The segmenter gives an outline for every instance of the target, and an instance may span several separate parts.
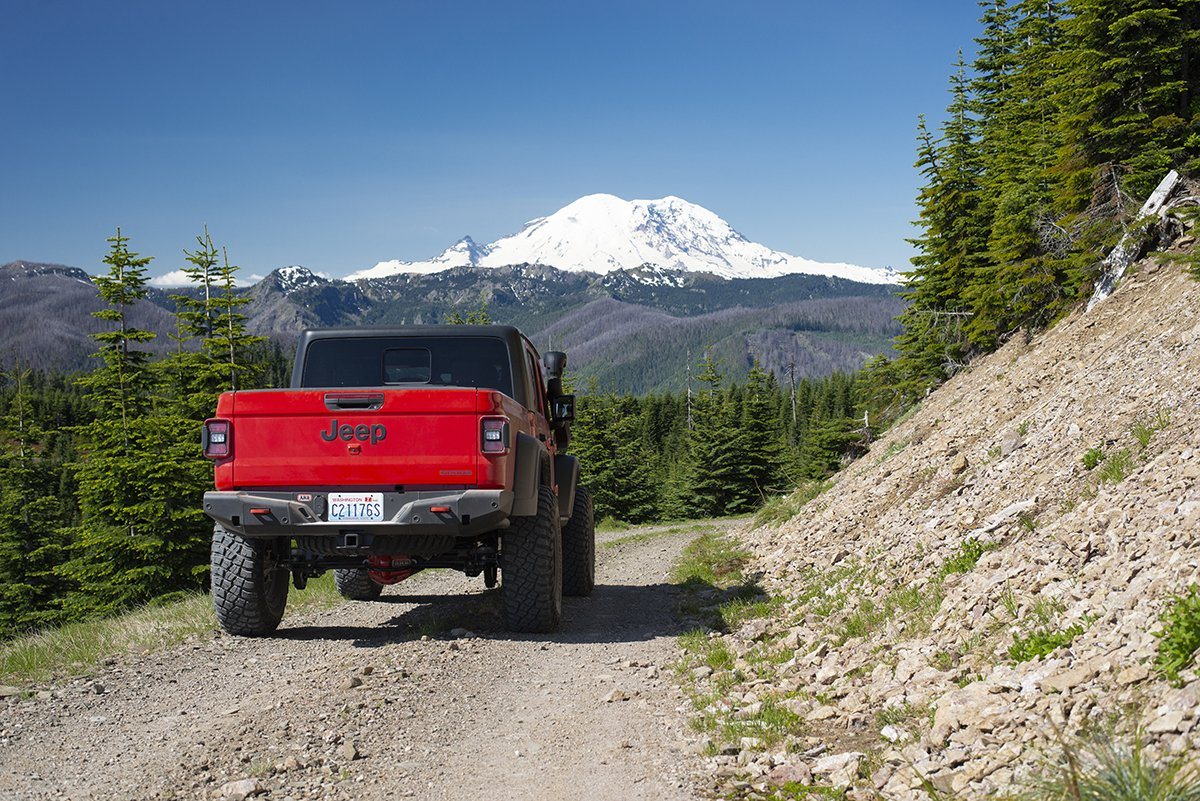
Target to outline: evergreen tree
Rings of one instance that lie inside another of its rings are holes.
[[[708,517],[728,514],[736,496],[736,487],[740,480],[738,444],[736,434],[737,421],[736,412],[730,396],[720,391],[723,378],[711,353],[706,353],[698,380],[708,386],[695,396],[693,407],[693,426],[688,435],[690,510],[693,514]]]
[[[737,439],[739,462],[737,467],[728,511],[735,513],[753,510],[759,506],[769,497],[782,491],[782,449],[783,433],[778,423],[777,402],[779,392],[773,376],[768,375],[755,361],[749,372],[742,397]]]
[[[1080,204],[1089,196],[1098,165],[1119,164],[1126,168],[1121,180],[1134,197],[1146,197],[1170,167],[1184,167],[1200,154],[1200,119],[1200,64],[1200,5],[1194,0],[1070,0],[1071,15],[1064,23],[1070,37],[1069,112],[1061,122],[1067,140],[1072,194]]]
[[[48,436],[36,419],[29,385],[30,371],[18,366],[10,376],[15,389],[12,405],[0,421],[0,640],[21,631],[56,623],[61,615],[60,604],[67,585],[54,569],[63,561],[67,539],[62,530],[68,519],[68,506],[58,498],[60,465],[47,447]]]
[[[163,444],[185,441],[173,417],[154,414],[155,377],[149,365],[149,353],[136,347],[153,339],[155,334],[129,325],[129,309],[146,295],[146,266],[151,260],[128,250],[127,239],[118,230],[105,261],[110,273],[97,279],[99,293],[108,305],[94,315],[113,326],[96,334],[102,366],[80,380],[94,409],[95,420],[79,429],[86,455],[79,464],[77,474],[81,520],[73,535],[72,557],[59,571],[76,585],[64,603],[72,618],[112,612],[172,591],[198,587],[196,542],[180,535],[181,523],[196,521],[200,511],[195,498],[179,494],[181,487],[195,487],[193,475],[175,451]]]

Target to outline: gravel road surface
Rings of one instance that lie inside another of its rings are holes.
[[[539,799],[688,799],[697,797],[695,778],[701,764],[690,748],[682,696],[674,682],[675,637],[680,631],[668,570],[698,529],[690,527],[611,533],[598,552],[598,587],[589,599],[565,599],[563,631],[551,636],[509,636],[500,626],[498,593],[452,572],[434,570],[387,589],[381,599],[287,619],[275,639],[208,638],[150,655],[121,658],[87,679],[64,682],[35,698],[0,703],[0,799],[237,798],[247,789],[269,799]]]

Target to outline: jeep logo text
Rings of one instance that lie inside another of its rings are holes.
[[[322,431],[320,435],[323,440],[331,442],[338,438],[347,442],[354,440],[375,444],[384,440],[387,435],[386,427],[381,424],[359,424],[355,425],[347,424],[339,424],[338,419],[333,419],[328,431]]]

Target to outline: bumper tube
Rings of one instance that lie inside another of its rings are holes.
[[[325,508],[325,493],[269,492],[206,492],[202,506],[206,514],[228,531],[247,537],[338,537],[348,534],[365,534],[374,537],[467,537],[492,531],[507,525],[514,497],[509,490],[475,490],[448,492],[383,493],[386,520],[379,522],[325,521],[319,511]],[[295,499],[301,494],[306,495],[306,503]],[[430,507],[449,507],[445,510],[432,511]]]

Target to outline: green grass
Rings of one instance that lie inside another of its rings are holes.
[[[857,609],[846,618],[841,627],[837,640],[839,645],[853,638],[865,636],[898,617],[904,617],[909,624],[908,633],[918,633],[927,630],[928,624],[939,608],[943,597],[940,581],[935,580],[922,588],[906,586],[892,590],[879,605],[868,598],[864,598]]]
[[[617,547],[630,544],[641,543],[685,533],[703,533],[707,531],[716,531],[713,526],[701,523],[690,525],[675,525],[639,531],[628,535],[603,542],[597,543],[597,547],[604,549]]]
[[[1126,478],[1133,469],[1133,457],[1129,450],[1123,449],[1110,454],[1106,457],[1096,473],[1098,481],[1102,483],[1118,484]]]
[[[626,531],[633,527],[631,524],[615,518],[611,516],[607,516],[596,523],[596,530],[599,532],[605,532]]]
[[[1092,742],[1064,744],[1058,762],[1037,773],[1033,783],[1018,797],[1031,799],[1062,799],[1066,801],[1200,801],[1200,774],[1194,761],[1195,755],[1186,751],[1180,755],[1156,758],[1148,751],[1144,735],[1139,728],[1127,743],[1108,736]]]
[[[672,582],[687,588],[707,585],[713,587],[727,587],[740,581],[742,577],[742,569],[750,557],[750,553],[732,540],[710,529],[699,536],[686,548],[672,571]]]
[[[1186,593],[1173,597],[1159,619],[1163,627],[1158,635],[1159,641],[1155,666],[1171,683],[1178,683],[1180,679],[1179,673],[1194,663],[1200,644],[1200,585],[1192,585]]]
[[[807,481],[789,495],[774,497],[768,500],[755,516],[755,525],[760,527],[765,526],[777,526],[787,522],[799,514],[804,506],[823,493],[832,486],[832,482],[826,481]]]
[[[1048,655],[1055,650],[1068,644],[1084,631],[1084,627],[1079,624],[1074,624],[1063,630],[1046,627],[1036,629],[1025,635],[1013,634],[1013,641],[1008,650],[1009,657],[1015,662],[1019,663]]]
[[[1135,421],[1131,429],[1131,433],[1139,445],[1142,452],[1146,450],[1155,433],[1164,429],[1169,425],[1170,419],[1169,412],[1160,409],[1152,418],[1141,418]]]
[[[876,461],[876,465],[881,465],[885,463],[895,456],[904,451],[911,442],[908,440],[901,440],[892,443]]]
[[[953,574],[966,573],[972,570],[985,553],[996,549],[996,545],[982,542],[974,538],[968,538],[961,543],[957,552],[943,563],[939,571],[939,577],[944,577]]]
[[[174,646],[194,636],[208,638],[217,630],[209,595],[190,592],[180,599],[166,604],[153,604],[107,619],[77,622],[23,636],[0,646],[0,682],[21,685],[45,680],[58,675],[89,675],[105,659],[125,654],[154,651]],[[337,605],[341,600],[334,587],[331,573],[317,579],[311,579],[305,591],[291,590],[286,615]]]
[[[1093,447],[1088,450],[1081,459],[1086,470],[1090,471],[1094,469],[1104,461],[1106,455],[1103,449],[1098,447]]]

